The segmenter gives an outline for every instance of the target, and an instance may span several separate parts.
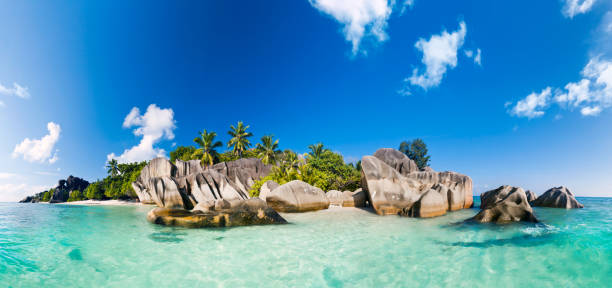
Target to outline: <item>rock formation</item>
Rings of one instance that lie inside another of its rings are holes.
[[[260,199],[254,198],[252,199],[238,201],[232,206],[228,200],[219,199],[218,203],[225,203],[211,207],[207,207],[206,211],[195,209],[191,211],[183,209],[161,208],[157,208],[150,211],[147,216],[148,221],[155,224],[186,227],[191,228],[225,227],[253,225],[284,224],[288,222],[275,211],[267,206],[265,202]],[[199,205],[205,203],[197,203]]]
[[[537,199],[537,197],[535,193],[530,190],[528,190],[525,192],[527,197],[528,202],[530,202],[530,203],[535,200]]]
[[[454,172],[419,171],[414,162],[401,152],[388,148],[378,150],[373,156],[366,156],[362,158],[362,186],[368,198],[376,213],[380,215],[398,214],[415,217],[432,217],[442,215],[447,212],[471,207],[473,203],[472,192],[472,181],[470,177]]]
[[[562,187],[556,187],[548,190],[532,202],[532,206],[548,207],[555,208],[564,208],[568,209],[577,208],[583,208],[584,206],[576,200],[574,196],[571,191],[565,187],[561,186]]]
[[[498,224],[502,224],[521,221],[532,222],[538,222],[538,221],[534,214],[532,209],[527,200],[527,196],[525,192],[522,188],[509,186],[506,185],[490,191],[486,192],[481,195],[481,211],[471,219],[468,219],[478,222],[490,222]]]
[[[365,193],[361,189],[357,189],[357,190],[353,192],[349,191],[343,191],[343,192],[335,190],[331,190],[325,193],[330,202],[330,205],[346,207],[365,207],[366,197]]]
[[[49,203],[59,203],[66,202],[69,197],[71,192],[77,190],[82,192],[89,186],[89,182],[81,178],[70,175],[66,180],[62,179],[58,181],[58,185],[54,188],[53,195],[52,194],[49,200]],[[38,202],[42,201],[43,195],[49,191],[45,191],[36,194],[32,196],[28,196],[20,201],[21,203]]]
[[[242,159],[225,163],[220,163],[207,168],[202,167],[198,160],[185,161],[177,160],[175,165],[165,158],[157,158],[150,161],[143,169],[138,179],[131,184],[139,199],[143,203],[153,203],[160,207],[179,209],[190,209],[202,202],[224,199],[229,201],[238,200],[244,200],[249,198],[248,192],[255,180],[265,176],[270,172],[270,165],[264,165],[258,158]]]
[[[325,192],[318,188],[299,180],[295,180],[284,184],[271,191],[269,195],[266,197],[266,201],[269,206],[275,210],[281,212],[301,212],[314,211],[328,208],[330,203],[329,199],[325,196]]]
[[[263,200],[264,201],[266,201],[267,196],[271,193],[270,192],[280,186],[279,184],[272,180],[268,180],[261,186],[260,191],[259,198]]]

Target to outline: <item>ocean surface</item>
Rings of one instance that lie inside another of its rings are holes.
[[[542,208],[534,208],[541,224],[514,224],[502,226],[457,224],[477,213],[478,209],[467,209],[431,219],[416,219],[393,216],[378,216],[368,211],[354,208],[340,208],[301,214],[282,214],[292,224],[286,225],[241,227],[226,229],[202,229],[194,230],[157,226],[147,222],[145,217],[151,206],[117,207],[0,203],[0,287],[415,287],[612,287],[612,198],[577,198],[586,208],[573,210]]]

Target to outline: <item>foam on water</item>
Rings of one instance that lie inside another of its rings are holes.
[[[612,198],[579,198],[586,208],[573,210],[542,208],[535,208],[535,213],[543,222],[538,224],[484,225],[465,224],[461,221],[473,216],[478,210],[470,209],[449,213],[441,218],[415,219],[392,216],[380,217],[366,210],[335,208],[320,212],[282,215],[292,224],[284,225],[243,227],[228,229],[187,229],[157,226],[146,222],[146,214],[151,207],[93,207],[38,204],[0,204],[0,287],[261,287],[421,287],[426,286],[491,287],[555,287],[560,286],[605,287],[612,283]]]

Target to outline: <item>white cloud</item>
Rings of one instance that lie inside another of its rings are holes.
[[[351,42],[353,56],[359,52],[362,39],[369,35],[379,42],[384,42],[388,37],[385,31],[387,25],[387,21],[392,12],[395,0],[309,0],[311,5],[320,11],[331,16],[343,25],[343,33],[347,41]],[[412,5],[412,1],[404,1],[404,7]]]
[[[128,163],[149,160],[156,157],[161,157],[166,155],[166,150],[154,147],[160,140],[165,139],[170,140],[174,138],[173,130],[176,128],[174,119],[173,118],[174,114],[171,108],[161,109],[154,104],[150,104],[143,115],[140,114],[140,110],[135,106],[124,119],[123,126],[125,128],[137,127],[134,131],[134,135],[138,136],[142,136],[140,143],[132,148],[124,150],[122,154],[117,156],[113,153],[107,155],[107,160],[115,159],[120,163]]]
[[[15,178],[19,176],[18,174],[12,173],[0,172],[0,179],[10,179]]]
[[[421,73],[415,68],[412,76],[408,78],[411,84],[419,86],[426,90],[432,87],[438,86],[447,70],[457,66],[457,51],[462,47],[467,31],[466,24],[462,21],[458,30],[450,33],[445,30],[439,35],[432,35],[428,41],[422,38],[416,42],[415,47],[423,53],[422,62],[425,66],[425,71]]]
[[[601,107],[597,106],[593,107],[587,107],[589,106],[582,108],[580,112],[581,112],[582,115],[587,116],[596,116],[602,111]]]
[[[544,111],[542,109],[548,106],[551,95],[551,88],[547,87],[539,93],[534,92],[528,95],[526,98],[519,101],[516,104],[510,111],[511,114],[519,117],[536,118],[544,115]]]
[[[7,183],[5,184],[0,184],[0,202],[15,202],[20,200],[26,197],[49,189],[49,186],[35,185],[31,185],[24,183]]]
[[[579,108],[582,115],[587,116],[597,116],[606,108],[612,107],[612,60],[602,60],[601,57],[595,57],[590,60],[581,73],[583,78],[577,82],[571,82],[565,85],[563,89],[557,89],[554,97],[550,102],[548,98],[537,98],[533,93],[522,100],[518,101],[514,109],[512,109],[511,114],[521,117],[533,118],[544,114],[543,108],[554,102],[561,108],[572,110]],[[519,113],[516,111],[526,111]]]
[[[6,106],[4,102],[0,101],[0,107],[5,107]]]
[[[59,139],[61,130],[60,125],[50,121],[47,126],[49,133],[40,139],[32,139],[26,138],[19,144],[17,144],[13,152],[12,157],[15,158],[22,156],[25,161],[32,162],[39,162],[41,163],[47,161],[52,164],[57,160],[57,149],[52,158],[52,155],[55,145]]]
[[[479,47],[477,50],[476,56],[474,58],[474,62],[479,65],[481,66],[482,65],[481,60],[481,50]]]
[[[467,58],[473,58],[475,64],[479,64],[477,65],[481,66],[481,49],[479,48],[477,48],[475,56],[473,50],[465,50],[464,52]]]
[[[576,15],[585,13],[589,11],[592,7],[595,2],[595,0],[565,0],[565,4],[563,8],[563,13],[566,17],[571,18],[572,18]]]
[[[15,96],[26,99],[30,97],[30,95],[27,87],[20,86],[18,83],[13,83],[13,87],[12,88],[4,86],[0,83],[0,94],[6,95],[9,96]]]

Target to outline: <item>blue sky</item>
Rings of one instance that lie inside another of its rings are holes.
[[[397,147],[401,141],[421,137],[429,145],[433,169],[463,172],[473,178],[476,194],[506,183],[541,192],[553,186],[566,185],[580,196],[612,196],[612,46],[612,3],[603,0],[531,1],[405,1],[273,0],[269,1],[140,1],[82,1],[1,1],[0,22],[0,201],[12,201],[54,185],[58,179],[73,175],[92,180],[105,177],[104,165],[109,156],[127,161],[167,154],[176,145],[190,145],[200,129],[214,130],[225,143],[229,125],[242,120],[251,126],[255,141],[264,134],[275,134],[282,147],[305,153],[308,145],[320,141],[352,162],[382,147]]]

